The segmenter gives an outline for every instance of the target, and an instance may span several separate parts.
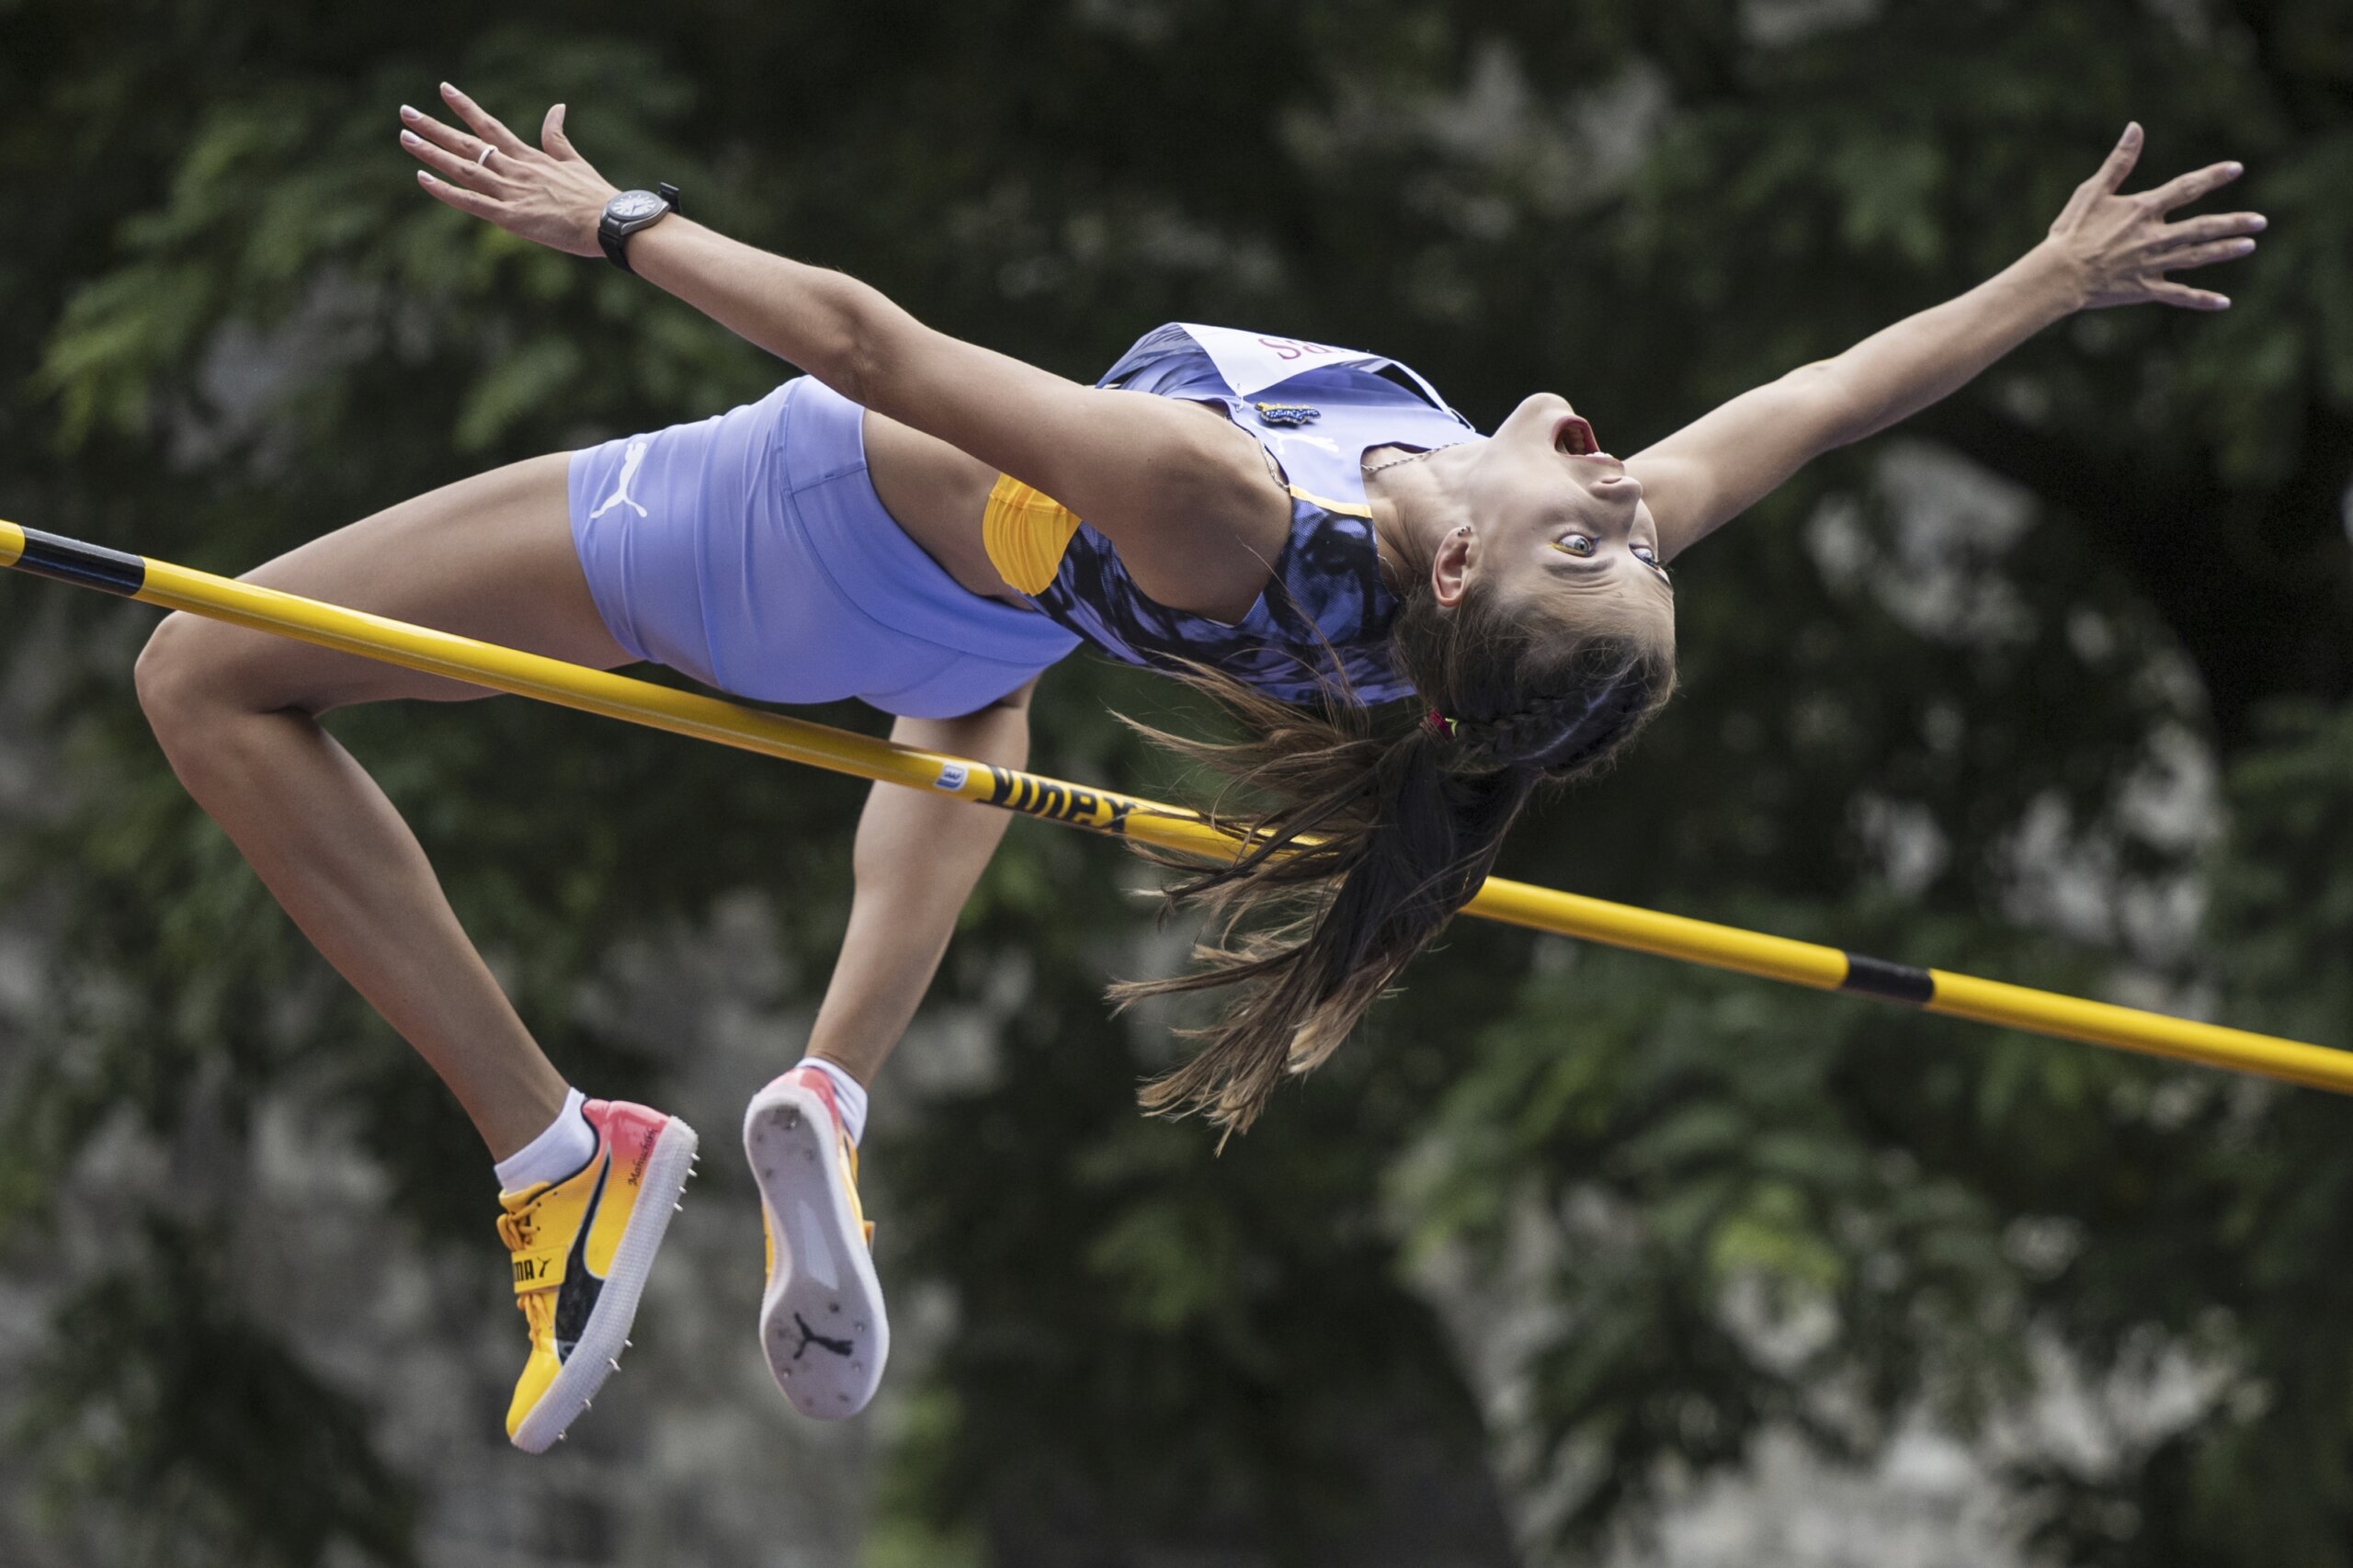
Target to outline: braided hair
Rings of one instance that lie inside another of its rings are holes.
[[[1144,1086],[1143,1106],[1162,1114],[1203,1113],[1228,1135],[1251,1125],[1284,1076],[1307,1072],[1329,1056],[1369,1006],[1485,881],[1507,829],[1540,788],[1597,773],[1665,703],[1674,685],[1673,620],[1624,615],[1574,628],[1474,591],[1449,608],[1423,583],[1404,599],[1391,631],[1391,658],[1428,707],[1419,722],[1370,712],[1340,687],[1319,710],[1284,705],[1216,671],[1195,667],[1182,677],[1224,710],[1246,736],[1231,744],[1199,741],[1126,721],[1158,744],[1216,772],[1265,804],[1227,814],[1223,796],[1204,813],[1250,846],[1233,863],[1207,871],[1138,846],[1147,857],[1196,872],[1167,890],[1168,906],[1193,905],[1210,916],[1190,971],[1168,978],[1116,984],[1110,995],[1122,1007],[1146,996],[1234,986],[1230,1004],[1210,1025],[1183,1032],[1205,1043],[1189,1062]]]

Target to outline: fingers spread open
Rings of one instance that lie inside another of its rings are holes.
[[[503,153],[518,153],[530,150],[519,138],[453,85],[443,83],[440,89],[445,101],[475,133]]]
[[[2161,210],[2166,210],[2196,200],[2236,178],[2244,172],[2243,166],[2234,161],[2212,165],[2181,176],[2146,193],[2143,199]]]

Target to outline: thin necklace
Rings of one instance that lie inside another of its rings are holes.
[[[1360,469],[1361,476],[1368,477],[1383,470],[1427,458],[1435,452],[1467,443],[1463,441],[1455,441]],[[1391,581],[1392,574],[1402,571],[1380,547],[1377,526],[1374,530],[1375,538],[1376,561],[1383,584],[1394,593],[1399,591],[1397,584]]]
[[[1373,465],[1359,469],[1362,474],[1368,476],[1384,470],[1427,458],[1436,452],[1466,443],[1461,441],[1455,441]]]

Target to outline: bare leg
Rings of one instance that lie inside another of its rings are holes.
[[[139,698],[176,773],[318,949],[424,1057],[456,1096],[496,1159],[514,1153],[546,1127],[562,1107],[566,1085],[530,1036],[455,917],[421,846],[379,787],[316,721],[337,707],[397,699],[458,701],[491,695],[479,688],[179,613],[165,619],[138,662]],[[570,535],[564,455],[513,464],[393,507],[303,546],[248,574],[250,582],[604,669],[631,662],[596,610]]]
[[[1007,813],[900,787],[877,784],[861,816],[855,848],[855,892],[847,931],[809,1043],[808,1052],[837,1063],[860,1082],[870,1084],[905,1030],[938,969],[961,909],[1006,831]],[[892,738],[903,744],[1018,768],[1026,763],[1029,741],[1028,706],[1036,682],[974,715],[946,721],[900,719]]]

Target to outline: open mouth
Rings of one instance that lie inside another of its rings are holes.
[[[1581,416],[1571,415],[1563,417],[1556,426],[1553,444],[1557,449],[1569,455],[1579,456],[1599,455],[1599,446],[1590,425]]]

